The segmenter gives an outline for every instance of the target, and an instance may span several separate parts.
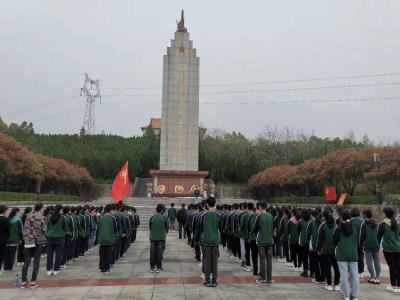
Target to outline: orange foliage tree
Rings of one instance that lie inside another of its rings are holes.
[[[301,164],[296,166],[284,165],[269,167],[251,177],[249,182],[255,196],[266,197],[282,196],[292,194],[297,195],[300,193],[308,195],[322,195],[324,185],[335,185],[340,192],[347,192],[352,196],[356,188],[363,183],[374,193],[376,184],[383,185],[388,182],[400,182],[400,147],[396,147],[366,147],[359,150],[350,148],[332,152],[319,159],[306,160]],[[381,161],[379,167],[375,166],[373,160],[373,153],[380,153]]]
[[[52,192],[78,195],[93,188],[94,180],[86,169],[76,165],[71,164],[61,159],[56,159],[33,153],[29,151],[14,139],[0,132],[0,190],[11,191],[34,192],[38,181],[42,181],[42,192]]]

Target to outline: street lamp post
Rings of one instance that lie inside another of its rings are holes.
[[[381,182],[378,178],[375,185],[376,197],[378,203],[381,204],[383,203],[382,186]],[[381,161],[379,153],[374,153],[373,155],[373,159],[376,171],[379,171],[381,166]]]

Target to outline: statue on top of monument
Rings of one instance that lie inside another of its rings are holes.
[[[187,32],[187,28],[184,25],[184,10],[182,10],[181,13],[181,18],[179,22],[177,20],[177,32]]]

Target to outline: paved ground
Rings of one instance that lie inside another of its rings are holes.
[[[183,241],[176,238],[176,233],[169,233],[165,258],[165,271],[159,274],[149,274],[149,243],[147,239],[147,232],[140,232],[136,244],[130,248],[125,258],[115,266],[111,275],[103,275],[98,272],[98,258],[96,250],[86,257],[82,258],[56,276],[46,277],[44,263],[45,259],[42,259],[42,264],[39,274],[39,287],[35,289],[12,289],[12,281],[16,273],[22,267],[17,267],[17,271],[5,274],[0,278],[0,299],[145,299],[242,299],[322,299],[326,300],[337,299],[342,299],[340,292],[328,292],[318,285],[313,284],[309,279],[301,278],[298,273],[274,261],[273,273],[276,283],[272,285],[256,285],[251,276],[229,258],[227,252],[221,251],[220,266],[220,286],[216,288],[205,288],[200,283],[200,268],[194,260],[194,256],[190,248]],[[360,299],[372,300],[379,299],[399,299],[398,295],[391,294],[385,291],[386,283],[376,287],[362,283]],[[387,266],[384,266],[384,276],[383,281],[388,281],[387,274]]]

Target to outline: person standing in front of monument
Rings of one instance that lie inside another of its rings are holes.
[[[110,267],[113,261],[114,252],[113,251],[113,246],[115,243],[115,236],[117,232],[117,228],[115,220],[112,215],[113,205],[109,203],[104,209],[104,215],[100,219],[98,230],[99,255],[99,267],[100,271],[104,274],[110,274]]]
[[[168,223],[167,219],[163,215],[164,207],[162,204],[158,204],[156,208],[156,214],[151,217],[149,221],[149,227],[150,231],[149,235],[150,245],[150,272],[153,273],[155,272],[158,273],[162,270],[162,261],[163,253],[165,246],[166,235],[168,232]]]
[[[274,228],[273,223],[273,217],[267,210],[267,202],[261,202],[259,206],[260,208],[260,213],[257,217],[254,228],[254,233],[256,236],[256,240],[258,247],[259,256],[260,264],[260,274],[259,283],[273,283],[272,276],[272,259],[274,242],[273,239]]]
[[[201,219],[200,227],[201,237],[201,241],[203,257],[203,265],[205,277],[204,285],[208,287],[216,287],[218,284],[217,280],[218,272],[218,260],[219,254],[220,234],[219,229],[220,221],[220,217],[216,211],[215,206],[216,202],[215,198],[209,197],[206,203],[207,212],[205,212]]]
[[[177,214],[177,218],[179,229],[179,239],[186,239],[186,227],[187,215],[187,211],[185,207],[185,203],[182,203],[181,206],[181,210],[180,208]]]
[[[168,210],[168,217],[170,224],[171,231],[174,232],[175,230],[175,224],[177,216],[177,212],[175,206],[174,208],[174,203],[171,203],[171,207]]]

